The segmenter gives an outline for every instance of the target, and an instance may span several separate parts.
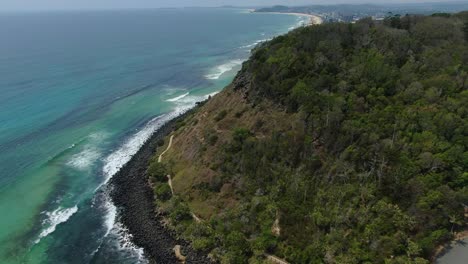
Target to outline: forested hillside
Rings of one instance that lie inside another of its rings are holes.
[[[419,16],[391,17],[380,23],[366,18],[355,24],[334,23],[301,28],[257,47],[232,84],[180,123],[173,135],[174,142],[159,164],[156,157],[149,167],[156,193],[158,210],[167,216],[171,225],[180,235],[193,242],[193,248],[206,252],[222,263],[262,263],[270,254],[294,263],[427,263],[437,246],[451,239],[454,233],[466,230],[468,197],[468,73],[468,12],[453,15],[441,14],[427,17]],[[171,174],[174,196],[166,180],[166,174]]]

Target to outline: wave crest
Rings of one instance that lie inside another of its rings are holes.
[[[212,73],[205,75],[205,77],[206,79],[215,80],[220,78],[223,74],[232,70],[243,63],[243,60],[237,59],[233,60],[232,60],[226,63],[215,67],[212,71]]]
[[[179,100],[187,96],[188,94],[189,96],[189,92],[186,93],[181,95],[173,98],[167,99],[166,101],[170,102],[174,102]]]
[[[43,222],[43,226],[45,226],[45,229],[40,233],[38,238],[35,242],[35,244],[39,243],[42,238],[47,237],[47,236],[55,231],[57,226],[69,220],[71,216],[75,214],[78,210],[78,208],[76,204],[74,207],[70,208],[63,208],[59,207],[59,208],[51,212],[46,212],[47,217]]]
[[[244,49],[250,49],[256,46],[261,43],[268,41],[272,40],[270,39],[272,38],[268,38],[266,39],[262,39],[258,40],[251,44],[242,46],[239,48]]]

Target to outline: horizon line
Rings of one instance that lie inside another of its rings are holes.
[[[0,14],[11,13],[31,13],[54,12],[68,12],[91,11],[107,11],[130,10],[144,10],[167,9],[175,9],[198,8],[224,8],[247,9],[253,9],[273,7],[277,6],[296,7],[321,6],[337,6],[344,5],[357,6],[361,5],[382,6],[397,6],[433,4],[468,4],[467,0],[450,1],[446,2],[440,1],[430,1],[425,2],[416,2],[386,3],[374,3],[370,2],[354,3],[344,3],[324,4],[280,5],[255,5],[251,6],[241,5],[231,5],[209,6],[190,6],[146,7],[93,7],[63,8],[48,8],[50,9],[43,8],[21,9],[6,9],[0,10]]]

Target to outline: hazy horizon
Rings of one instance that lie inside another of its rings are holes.
[[[216,7],[228,5],[243,7],[282,5],[294,6],[301,5],[308,5],[319,4],[323,5],[342,4],[393,4],[434,3],[463,3],[468,1],[436,0],[397,0],[393,1],[385,0],[333,0],[329,1],[323,0],[314,1],[308,0],[220,0],[153,0],[97,0],[29,0],[0,0],[0,11],[27,11],[68,10],[99,9],[116,9],[139,8],[163,8],[186,7]]]

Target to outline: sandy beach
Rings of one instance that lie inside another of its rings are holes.
[[[316,25],[321,24],[323,23],[323,19],[320,16],[311,14],[302,13],[284,12],[259,12],[259,13],[278,14],[294,15],[297,16],[306,17],[310,18],[309,23],[309,25]],[[255,12],[254,10],[253,12]]]
[[[310,20],[309,24],[312,25],[322,24],[323,23],[323,19],[320,16],[316,15],[301,13],[277,13],[280,14],[286,14],[298,16],[305,16],[309,18],[310,18]]]

